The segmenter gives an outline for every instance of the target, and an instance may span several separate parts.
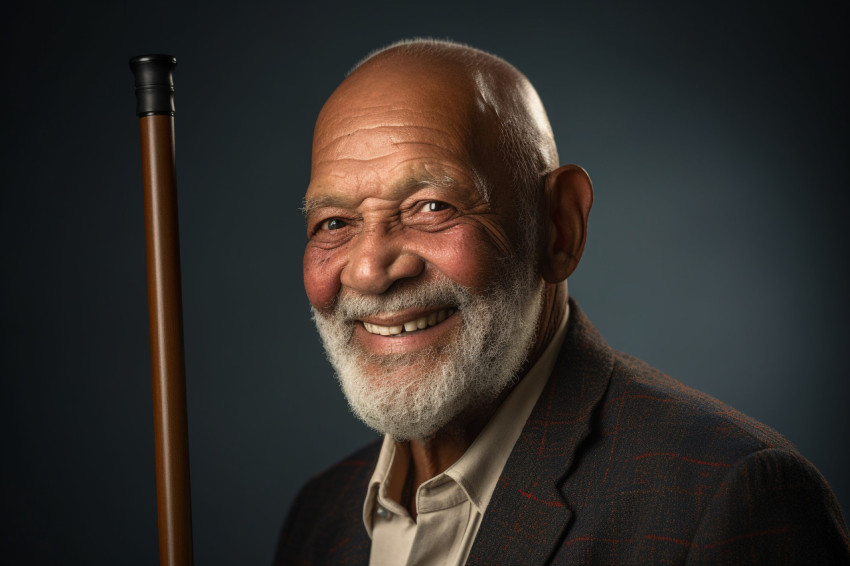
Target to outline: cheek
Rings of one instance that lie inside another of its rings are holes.
[[[305,290],[309,301],[316,308],[321,310],[328,307],[339,292],[340,286],[341,263],[333,261],[326,252],[308,246],[305,250],[303,261],[303,274]]]
[[[433,240],[429,245],[422,247],[422,257],[438,271],[451,280],[466,287],[481,291],[489,286],[497,275],[497,259],[501,254],[474,230],[457,230],[450,234],[441,235],[438,242]]]

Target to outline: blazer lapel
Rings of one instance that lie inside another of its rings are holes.
[[[371,541],[363,524],[363,510],[364,498],[368,488],[368,484],[376,464],[381,442],[376,441],[372,452],[365,457],[349,461],[349,465],[353,466],[356,471],[345,490],[347,494],[340,502],[331,519],[336,521],[336,525],[328,530],[336,534],[336,540],[332,542],[328,548],[322,550],[327,553],[327,561],[322,563],[344,566],[368,565],[370,556]]]
[[[553,373],[530,416],[507,462],[486,512],[466,564],[544,564],[561,543],[574,514],[559,489],[569,473],[582,441],[590,434],[592,414],[607,389],[613,365],[613,354],[574,301],[570,300],[570,315],[569,328]]]

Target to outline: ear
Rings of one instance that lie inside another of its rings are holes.
[[[541,264],[542,277],[548,282],[555,284],[565,280],[577,267],[585,246],[588,216],[593,200],[592,183],[586,171],[577,165],[564,165],[548,174],[545,183],[544,204],[546,208],[545,212],[544,241],[546,245],[542,251]]]

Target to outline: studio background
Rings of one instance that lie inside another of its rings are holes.
[[[586,167],[596,187],[587,247],[569,290],[609,342],[766,423],[791,439],[828,479],[846,512],[850,509],[848,342],[848,52],[846,3],[708,3],[604,2],[516,3],[152,2],[44,2],[10,8],[2,23],[5,59],[2,77],[2,450],[3,553],[5,564],[155,564],[158,559],[140,147],[132,77],[126,62],[133,55],[164,52],[176,55],[176,128],[195,555],[197,565],[269,564],[287,507],[303,481],[374,436],[350,415],[311,323],[300,275],[305,232],[298,206],[308,181],[312,126],[322,104],[354,62],[374,48],[407,36],[448,37],[496,53],[516,65],[536,86],[548,110],[563,161]]]

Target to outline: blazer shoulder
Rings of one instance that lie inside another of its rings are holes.
[[[729,468],[701,515],[688,551],[688,564],[713,564],[739,562],[747,555],[760,564],[850,564],[850,536],[838,503],[824,479],[814,466],[798,454],[779,449],[769,448],[753,453]]]
[[[674,443],[691,447],[700,453],[733,461],[760,450],[775,449],[798,454],[793,444],[772,428],[712,397],[682,383],[635,357],[616,351],[611,384],[604,401],[607,405],[614,404],[624,414],[643,422],[647,434],[643,435],[646,443],[671,448]]]

